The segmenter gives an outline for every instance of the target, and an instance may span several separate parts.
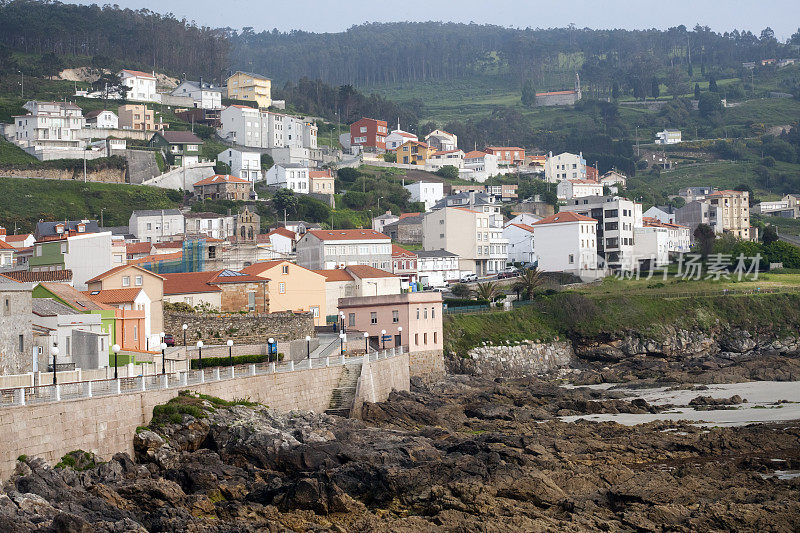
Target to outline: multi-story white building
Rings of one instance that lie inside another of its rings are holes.
[[[499,172],[498,159],[496,155],[486,153],[479,151],[472,151],[464,155],[463,164],[463,178],[480,182],[484,182],[490,177],[495,175]]]
[[[425,204],[425,209],[429,210],[440,200],[444,197],[444,187],[443,183],[433,182],[428,182],[418,181],[404,186],[411,193],[410,200],[414,202],[421,202]]]
[[[155,243],[167,241],[172,241],[174,237],[183,235],[185,231],[184,222],[184,215],[178,209],[165,209],[161,210],[143,210],[133,211],[129,219],[129,232],[142,242],[150,242]]]
[[[498,222],[496,214],[474,207],[446,207],[426,213],[423,219],[423,250],[447,250],[459,255],[459,266],[461,270],[473,272],[478,275],[487,275],[499,272],[505,268],[507,259],[507,239],[503,238],[502,214]]]
[[[561,212],[545,218],[535,223],[531,226],[534,230],[534,253],[538,261],[538,268],[543,271],[550,272],[566,272],[580,275],[598,268],[597,233],[597,221],[589,217],[577,213],[567,212]]]
[[[264,148],[274,148],[317,149],[317,126],[312,122],[293,116],[265,111],[239,105],[233,105],[221,110],[221,127],[219,131],[220,136],[230,141],[247,147]]]
[[[377,232],[384,233],[384,228],[388,225],[392,224],[400,220],[400,217],[391,213],[391,211],[387,211],[383,214],[372,218],[372,229]]]
[[[563,180],[574,179],[582,180],[587,178],[586,169],[586,161],[580,152],[578,155],[566,152],[554,156],[551,151],[545,163],[545,181],[553,183]]]
[[[236,217],[232,215],[221,215],[217,213],[207,212],[190,212],[185,214],[185,233],[187,237],[204,237],[223,240],[236,236],[235,228],[236,222]]]
[[[266,172],[266,179],[267,185],[291,190],[296,193],[301,194],[307,194],[310,192],[309,169],[306,165],[286,163],[288,164],[275,164]]]
[[[643,213],[643,218],[653,218],[663,223],[671,224],[675,224],[675,209],[670,206],[652,206]]]
[[[458,139],[456,135],[443,130],[436,129],[425,136],[425,143],[439,151],[448,151],[458,149]]]
[[[445,250],[420,250],[416,252],[418,258],[417,263],[417,273],[419,281],[423,286],[436,287],[444,287],[450,282],[457,282],[460,278],[459,259],[457,255]]]
[[[222,95],[221,89],[209,83],[201,81],[195,81],[185,80],[176,87],[171,93],[172,96],[180,96],[192,98],[195,103],[195,107],[203,109],[216,110],[222,109],[221,99]]]
[[[308,230],[296,244],[297,263],[305,268],[314,269],[334,269],[352,265],[366,265],[383,270],[391,271],[392,265],[392,256],[391,241],[389,237],[373,230],[367,229],[349,229],[345,230]]]
[[[603,185],[600,183],[583,179],[567,179],[558,182],[557,189],[557,198],[567,200],[578,197],[595,196],[603,196]]]
[[[669,263],[670,254],[687,253],[691,250],[691,241],[690,228],[670,223],[664,223],[655,218],[643,217],[643,226],[634,229],[636,246],[636,254],[638,262],[649,261],[650,266],[662,266]]]
[[[633,201],[615,196],[595,196],[591,197],[574,198],[561,207],[561,212],[568,211],[587,216],[597,221],[597,252],[605,261],[603,266],[613,269],[618,269],[633,264],[635,253],[635,246],[634,228],[642,226],[642,205]]]
[[[217,160],[225,163],[230,166],[232,175],[254,183],[263,179],[261,164],[261,157],[258,152],[242,151],[231,148],[218,154]]]
[[[126,96],[126,100],[154,102],[160,101],[156,89],[156,78],[154,74],[140,71],[126,69],[119,72],[118,75],[125,86],[129,88]]]
[[[508,252],[508,261],[514,263],[535,263],[536,259],[534,244],[534,228],[528,224],[518,223],[508,223],[503,230],[503,236],[508,242],[507,250]]]
[[[85,144],[80,135],[81,130],[85,127],[85,121],[81,108],[72,103],[64,102],[29,101],[23,106],[30,114],[14,116],[15,127],[14,142],[22,147],[63,148],[80,148]]]

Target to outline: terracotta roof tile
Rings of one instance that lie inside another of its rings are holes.
[[[39,285],[51,293],[71,307],[82,312],[96,310],[113,310],[113,307],[97,302],[87,297],[72,286],[62,283],[56,283],[44,282]]]
[[[182,273],[164,274],[164,288],[163,293],[165,296],[169,295],[214,292],[221,292],[222,288],[208,283],[217,275],[218,271],[211,272],[200,272]]]
[[[307,233],[314,236],[323,241],[334,240],[367,240],[382,239],[389,240],[389,237],[379,232],[369,229],[349,229],[345,230],[309,230]]]
[[[557,223],[580,222],[596,222],[596,220],[592,218],[572,212],[567,211],[565,212],[560,212],[533,223],[532,226]]]
[[[194,187],[207,185],[211,185],[223,183],[244,183],[249,184],[250,182],[246,180],[233,176],[229,175],[215,175],[208,178],[206,178],[194,184]]]
[[[87,283],[90,283],[103,280],[107,277],[123,270],[127,268],[133,268],[143,272],[164,279],[160,275],[156,274],[134,264],[129,263],[129,264],[119,266],[111,269],[87,281]]]
[[[314,272],[326,277],[326,282],[333,282],[350,281],[354,281],[351,275],[343,269],[330,269],[328,270],[314,270]]]
[[[348,272],[362,279],[367,278],[374,278],[397,277],[392,273],[366,265],[351,265],[344,268],[348,271]]]
[[[63,270],[35,272],[31,271],[14,271],[4,272],[3,275],[7,277],[23,283],[50,282],[68,282],[72,280],[73,275],[72,270],[68,269]]]
[[[122,73],[123,72],[139,77],[144,77],[148,78],[155,79],[155,76],[151,73],[135,70],[127,69],[123,69]]]
[[[121,289],[115,289],[95,291],[82,291],[80,292],[94,301],[103,304],[117,304],[133,302],[143,289],[139,288],[125,288]]]

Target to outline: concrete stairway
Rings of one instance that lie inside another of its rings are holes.
[[[126,151],[126,156],[128,163],[128,180],[130,183],[139,184],[161,174],[153,151],[135,150],[130,149]]]
[[[345,417],[350,417],[355,398],[356,386],[361,373],[362,364],[358,364],[349,364],[344,367],[338,386],[333,392],[329,407],[325,412],[329,414]]]

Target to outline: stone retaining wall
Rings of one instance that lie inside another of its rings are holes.
[[[562,368],[570,367],[575,357],[571,343],[562,341],[549,343],[527,343],[518,345],[500,346],[485,346],[474,348],[469,351],[469,358],[452,357],[448,359],[448,371],[452,373],[467,374],[491,378],[500,377],[512,378],[529,377],[550,372]]]
[[[409,361],[410,375],[414,377],[418,377],[427,382],[434,382],[443,378],[446,373],[444,357],[442,350],[432,350],[430,351],[419,351],[409,353]]]
[[[38,168],[20,169],[8,169],[0,168],[0,177],[33,178],[63,180],[72,180],[83,181],[83,168],[72,170]],[[99,170],[87,170],[87,181],[93,182],[110,183],[125,183],[125,169],[106,168]]]
[[[354,417],[360,418],[362,407],[365,402],[375,403],[385,401],[393,389],[406,391],[410,390],[409,358],[407,353],[387,359],[363,364],[360,377],[357,386],[356,394],[352,412]]]
[[[187,345],[195,345],[198,339],[207,344],[222,344],[229,339],[238,340],[248,343],[266,343],[270,337],[280,342],[303,339],[307,336],[315,337],[313,316],[309,313],[272,313],[264,315],[236,314],[224,315],[164,312],[164,331],[173,335],[177,344],[182,344],[183,340],[182,324],[187,324]]]

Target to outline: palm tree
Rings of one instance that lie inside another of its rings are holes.
[[[524,294],[526,300],[530,300],[535,289],[544,283],[543,273],[535,267],[523,271],[513,285],[512,289],[518,293]]]
[[[497,283],[489,281],[490,282],[479,283],[475,286],[474,293],[477,298],[491,302],[498,296],[499,292],[499,288]]]

